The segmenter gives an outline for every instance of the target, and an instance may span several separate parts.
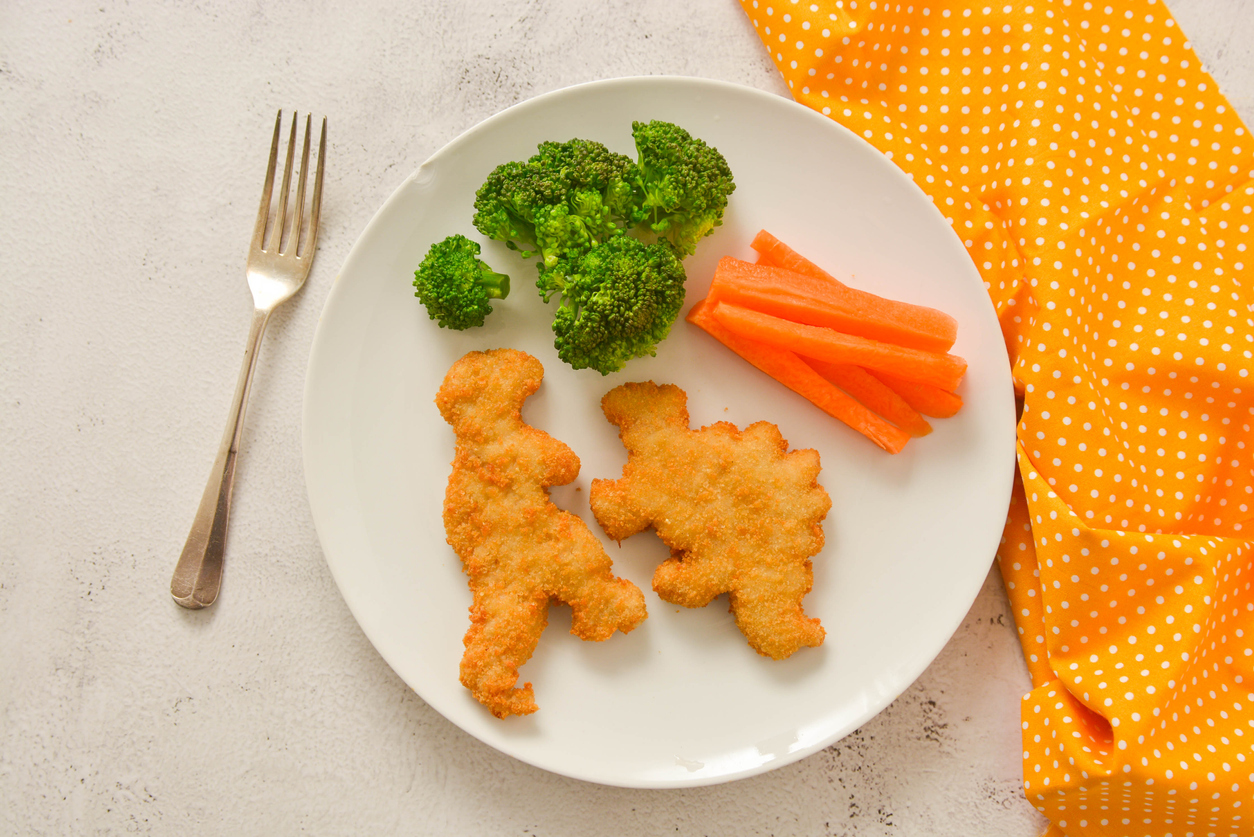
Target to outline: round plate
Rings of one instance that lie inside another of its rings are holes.
[[[1013,474],[1015,413],[1007,353],[984,285],[958,238],[930,200],[893,164],[847,129],[791,101],[754,89],[706,80],[654,76],[590,83],[540,96],[496,115],[449,143],[399,186],[356,241],[328,298],[312,348],[304,400],[304,464],[313,517],[329,566],[354,616],[381,655],[420,696],[453,723],[504,753],[560,774],[606,784],[637,787],[699,786],[760,773],[822,749],[876,715],[915,680],[955,631],[982,586],[1003,528]],[[722,225],[686,262],[689,306],[705,295],[716,260],[725,255],[753,259],[749,241],[764,227],[854,287],[946,310],[961,324],[955,349],[971,363],[961,390],[966,407],[894,457],[757,371],[681,318],[654,358],[637,359],[612,376],[566,367],[552,349],[551,312],[534,289],[535,265],[479,235],[472,225],[475,190],[496,164],[530,157],[540,141],[590,137],[633,157],[632,120],[674,121],[721,150],[738,183]],[[661,601],[651,590],[650,576],[669,551],[650,531],[614,545],[591,516],[587,500],[591,479],[618,477],[627,456],[598,403],[608,389],[632,379],[674,383],[686,390],[694,427],[726,419],[742,427],[760,419],[776,423],[793,448],[817,448],[834,507],[825,522],[826,548],[814,558],[814,587],[803,606],[827,628],[826,644],[775,662],[750,650],[727,611],[725,595],[705,609],[685,609]],[[537,652],[521,672],[535,687],[538,713],[498,721],[457,680],[471,597],[458,559],[446,543],[440,513],[455,440],[432,402],[449,365],[469,350],[522,348],[544,363],[545,383],[524,407],[524,419],[568,444],[583,461],[578,481],[552,491],[556,504],[584,518],[614,559],[616,572],[644,589],[650,616],[633,632],[597,644],[570,635],[568,608],[555,605]],[[484,243],[484,261],[514,277],[512,293],[479,329],[457,332],[436,328],[412,293],[412,273],[432,243],[459,231]]]

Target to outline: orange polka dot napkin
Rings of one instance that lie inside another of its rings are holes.
[[[1254,835],[1254,471],[1254,359],[1254,322],[1245,263],[1254,240],[1254,141],[1195,56],[1165,5],[1154,0],[1035,0],[1029,3],[946,0],[740,0],[796,98],[864,137],[907,172],[947,216],[983,276],[1003,329],[1023,412],[1017,429],[1019,472],[999,560],[1035,687],[1022,703],[1025,794],[1062,835]]]

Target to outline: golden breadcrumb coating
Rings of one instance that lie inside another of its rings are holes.
[[[546,489],[575,480],[581,463],[568,446],[521,421],[521,405],[539,386],[544,372],[539,360],[519,350],[500,349],[466,354],[450,368],[435,400],[443,418],[453,427],[457,440],[443,511],[447,540],[462,560],[473,597],[459,679],[498,718],[537,711],[531,682],[515,689],[521,666],[532,656],[547,621],[548,604],[555,599],[572,607],[572,633],[586,640],[605,640],[617,629],[628,633],[647,616],[643,594],[635,585],[612,574],[612,563],[601,543],[578,517],[555,507]]]
[[[629,457],[620,480],[594,479],[590,497],[593,512],[609,537],[619,541],[651,526],[673,554],[655,570],[653,588],[663,600],[688,607],[702,607],[726,591],[737,625],[755,650],[774,659],[786,658],[802,647],[822,645],[825,633],[818,619],[805,616],[801,602],[814,583],[811,559],[825,543],[821,523],[832,505],[828,493],[816,482],[821,467],[816,450],[789,451],[776,425],[759,421],[742,431],[724,421],[695,431],[690,428],[686,393],[674,385],[627,383],[605,394],[601,405],[607,419],[618,427]]]

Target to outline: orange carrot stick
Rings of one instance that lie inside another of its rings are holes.
[[[715,305],[713,316],[731,331],[739,336],[785,349],[807,357],[831,362],[850,364],[883,371],[901,378],[929,384],[945,389],[955,389],[966,369],[966,361],[953,355],[922,351],[841,333],[831,329],[797,323],[724,302],[720,292],[720,301]]]
[[[924,384],[899,378],[877,370],[867,370],[875,377],[893,390],[916,411],[924,415],[939,418],[947,418],[953,416],[961,409],[963,402],[960,396],[953,392]]]
[[[775,259],[770,251],[757,251],[757,255],[756,264],[769,267],[775,267],[787,269]],[[833,278],[832,281],[843,285]],[[804,272],[802,271],[793,271],[796,272]]]
[[[797,322],[836,329],[841,332],[928,351],[946,352],[956,339],[957,327],[952,317],[934,309],[888,299],[847,287],[831,278],[820,278],[782,268],[726,257],[720,260],[712,280],[712,292],[723,300]]]
[[[771,264],[816,278],[825,279],[841,284],[836,278],[812,262],[805,258],[767,231],[761,229],[754,239],[750,246]]]
[[[865,406],[915,437],[928,435],[932,430],[931,425],[895,391],[861,367],[844,364],[836,364],[808,358],[807,363],[825,378],[838,386]]]
[[[739,337],[721,325],[710,313],[711,304],[707,300],[696,303],[685,319],[705,330],[725,346],[774,379],[813,403],[825,412],[862,434],[889,453],[898,453],[910,439],[908,433],[894,426],[869,410],[821,376],[794,353]]]
[[[759,253],[759,264],[775,266],[831,283],[840,288],[880,300],[880,297],[850,288],[835,277],[791,248],[766,230],[760,230],[750,246]],[[942,346],[915,346],[938,351],[947,351],[956,339],[957,323],[952,317],[934,309],[885,300],[891,304],[900,305],[910,309],[916,309],[916,313],[928,312],[925,316],[934,319],[934,325],[942,339],[948,342]]]

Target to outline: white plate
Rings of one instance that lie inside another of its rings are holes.
[[[1007,355],[989,298],[962,244],[933,204],[899,169],[855,135],[809,109],[762,91],[706,80],[654,77],[591,83],[547,94],[504,111],[458,137],[414,172],[380,209],[351,250],[326,304],[313,344],[304,401],[304,466],[314,520],[329,566],[352,612],[380,654],[422,698],[460,728],[503,752],[550,771],[604,784],[638,787],[695,786],[749,776],[795,761],[852,732],[902,693],[935,657],[964,617],[985,578],[1002,531],[1012,479],[1015,415]],[[738,183],[722,226],[687,261],[689,305],[704,295],[715,263],[723,255],[753,258],[748,242],[763,226],[855,286],[946,310],[961,323],[955,351],[968,359],[963,411],[892,457],[748,365],[681,319],[657,353],[609,377],[566,367],[551,348],[550,314],[534,290],[535,267],[494,242],[484,244],[485,261],[513,277],[513,291],[481,328],[460,333],[436,328],[411,292],[412,273],[431,243],[457,231],[483,241],[471,223],[475,190],[497,163],[530,157],[539,141],[586,136],[633,156],[632,120],[673,120],[723,151]],[[694,426],[727,419],[741,426],[763,419],[777,423],[792,446],[818,448],[833,508],[825,523],[826,549],[814,559],[815,587],[803,604],[828,630],[825,645],[777,662],[758,655],[743,641],[721,597],[704,610],[664,604],[650,589],[651,574],[669,551],[650,531],[614,546],[591,517],[586,500],[592,478],[619,476],[626,453],[598,406],[603,393],[624,381],[650,379],[686,389]],[[569,634],[569,610],[555,605],[537,653],[521,671],[534,685],[539,712],[502,721],[491,716],[458,682],[458,667],[471,597],[458,559],[445,542],[440,510],[454,441],[432,401],[447,368],[466,351],[503,346],[526,350],[544,363],[545,382],[524,408],[524,419],[569,444],[583,461],[578,481],[553,492],[555,502],[586,520],[615,559],[615,571],[644,589],[650,617],[633,633],[585,643]]]

